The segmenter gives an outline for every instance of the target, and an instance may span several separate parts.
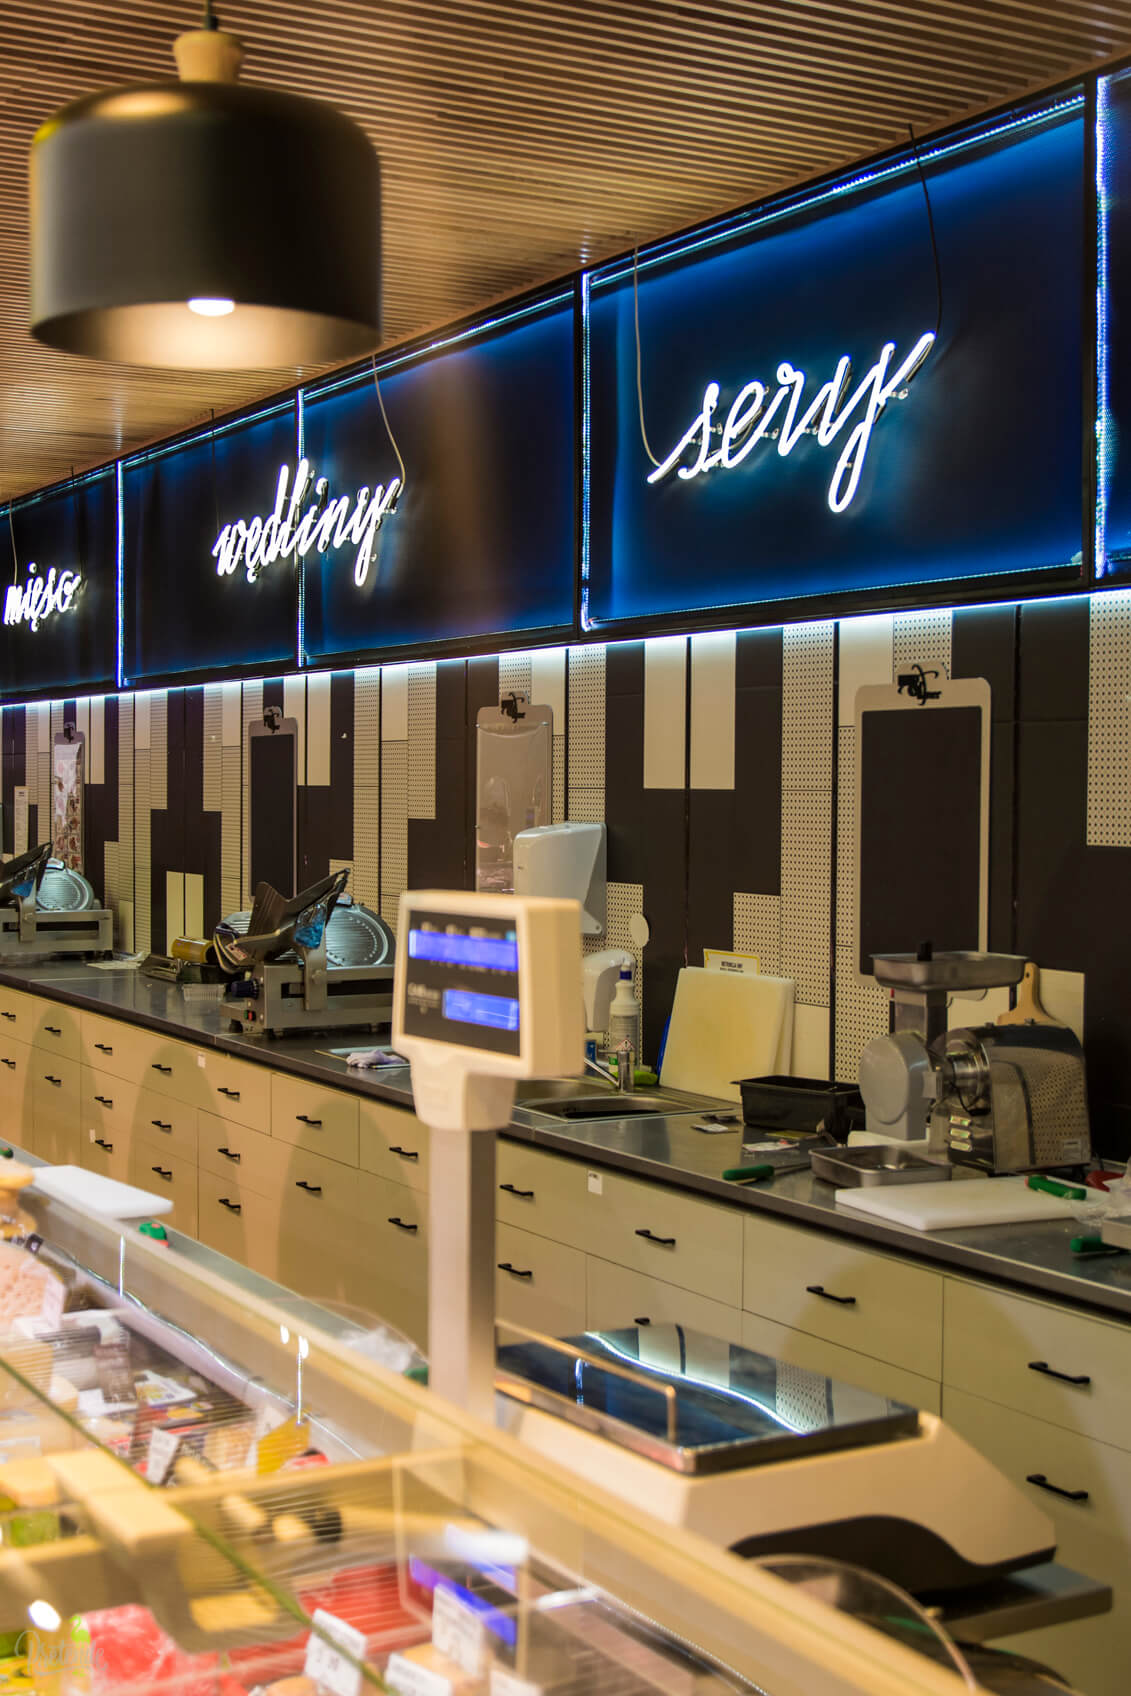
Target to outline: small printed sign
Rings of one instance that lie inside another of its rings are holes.
[[[487,1657],[486,1631],[482,1618],[450,1589],[438,1583],[433,1595],[432,1638],[434,1648],[473,1678],[483,1674]]]
[[[308,1639],[303,1672],[325,1696],[359,1696],[362,1682],[362,1662],[365,1654],[366,1640],[364,1633],[321,1608],[313,1613],[313,1628]]]
[[[452,1682],[441,1674],[399,1653],[393,1653],[388,1660],[385,1675],[385,1684],[400,1696],[452,1696]]]
[[[150,1436],[146,1470],[146,1477],[149,1484],[162,1485],[168,1476],[180,1444],[181,1436],[169,1430],[155,1429]]]

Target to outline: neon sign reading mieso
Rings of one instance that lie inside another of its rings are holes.
[[[267,566],[293,555],[300,560],[313,549],[320,554],[349,545],[355,547],[354,580],[358,587],[364,586],[370,570],[377,533],[386,515],[392,510],[403,485],[401,477],[393,477],[387,485],[363,486],[354,494],[328,498],[328,478],[312,479],[310,463],[304,458],[299,461],[292,480],[286,464],[279,470],[274,507],[270,515],[236,520],[222,528],[212,549],[218,576],[232,575],[242,562],[248,582],[253,582]],[[300,518],[300,509],[312,480],[314,497]]]
[[[784,360],[776,370],[777,387],[770,399],[770,386],[754,380],[741,387],[721,424],[715,421],[721,390],[717,381],[707,385],[700,412],[667,458],[648,475],[648,483],[657,483],[674,471],[686,481],[714,468],[735,469],[768,436],[776,440],[777,455],[785,459],[803,435],[812,433],[821,447],[831,447],[851,420],[856,419],[846,438],[827,491],[828,505],[834,513],[843,512],[855,497],[875,424],[889,400],[897,396],[923,363],[937,338],[933,332],[923,334],[895,368],[896,344],[888,341],[862,380],[852,388],[852,363],[847,356],[840,358],[833,375],[802,408],[807,375]],[[680,463],[692,448],[696,456],[688,463]],[[712,440],[721,436],[719,446],[712,447]]]
[[[54,566],[41,576],[35,563],[28,563],[28,579],[23,586],[14,583],[6,589],[3,624],[10,626],[25,624],[33,631],[37,631],[42,620],[74,610],[75,600],[82,583],[81,574],[70,570],[57,571]]]

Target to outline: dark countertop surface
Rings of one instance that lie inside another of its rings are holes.
[[[567,1122],[518,1106],[503,1135],[583,1160],[594,1167],[615,1168],[743,1208],[896,1250],[923,1262],[1007,1284],[1035,1295],[1049,1295],[1107,1315],[1131,1318],[1131,1254],[1082,1260],[1072,1254],[1068,1243],[1084,1229],[1075,1219],[925,1233],[846,1214],[835,1206],[835,1190],[806,1171],[783,1175],[766,1184],[739,1186],[721,1179],[722,1170],[758,1159],[743,1155],[741,1128],[710,1134],[693,1129],[700,1114],[693,1109],[630,1118]],[[241,1058],[403,1107],[413,1106],[408,1067],[359,1070],[329,1050],[368,1047],[378,1040],[356,1031],[271,1039],[232,1032],[228,1015],[212,1003],[186,1001],[178,985],[142,976],[137,970],[63,961],[0,969],[0,984],[127,1020],[183,1040],[221,1049]]]

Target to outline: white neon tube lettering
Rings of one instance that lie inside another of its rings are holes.
[[[310,463],[303,457],[296,466],[293,481],[287,464],[279,468],[274,505],[270,515],[236,519],[222,528],[211,550],[218,576],[234,575],[242,562],[247,580],[253,583],[263,570],[281,559],[301,560],[314,549],[320,556],[348,545],[355,548],[354,581],[361,588],[368,579],[380,526],[394,505],[403,485],[399,477],[392,478],[387,485],[363,486],[352,496],[344,494],[327,499],[330,481],[322,476],[313,481],[313,499],[303,508],[312,479]]]
[[[22,586],[13,583],[6,589],[3,622],[8,626],[26,624],[34,633],[44,619],[71,611],[82,582],[81,574],[69,570],[57,571],[55,567],[50,567],[45,575],[39,575],[36,563],[28,563],[28,581]]]
[[[769,435],[776,420],[777,457],[787,458],[804,435],[813,435],[820,447],[830,447],[855,417],[833,472],[827,492],[828,505],[834,513],[842,513],[856,495],[873,431],[885,406],[905,388],[928,355],[937,337],[932,331],[922,335],[893,371],[896,343],[885,343],[876,361],[851,393],[852,367],[848,356],[841,357],[831,378],[824,382],[808,405],[803,402],[808,376],[785,360],[776,369],[777,387],[767,407],[768,386],[752,380],[740,388],[721,427],[714,422],[722,388],[716,381],[707,385],[699,413],[667,458],[647,475],[649,484],[660,482],[674,470],[681,479],[690,480],[718,466],[725,470],[737,467]],[[721,433],[721,444],[712,450],[712,438]],[[682,464],[691,448],[696,448],[694,459]]]

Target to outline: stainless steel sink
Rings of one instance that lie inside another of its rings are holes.
[[[658,1095],[646,1095],[635,1093],[622,1093],[608,1089],[602,1092],[592,1092],[587,1089],[583,1095],[556,1094],[523,1099],[520,1104],[527,1109],[558,1118],[583,1120],[660,1114],[681,1109]]]
[[[542,1079],[525,1079],[518,1082],[515,1089],[515,1099],[517,1104],[526,1105],[532,1100],[549,1101],[616,1093],[614,1086],[595,1076],[582,1076]]]

